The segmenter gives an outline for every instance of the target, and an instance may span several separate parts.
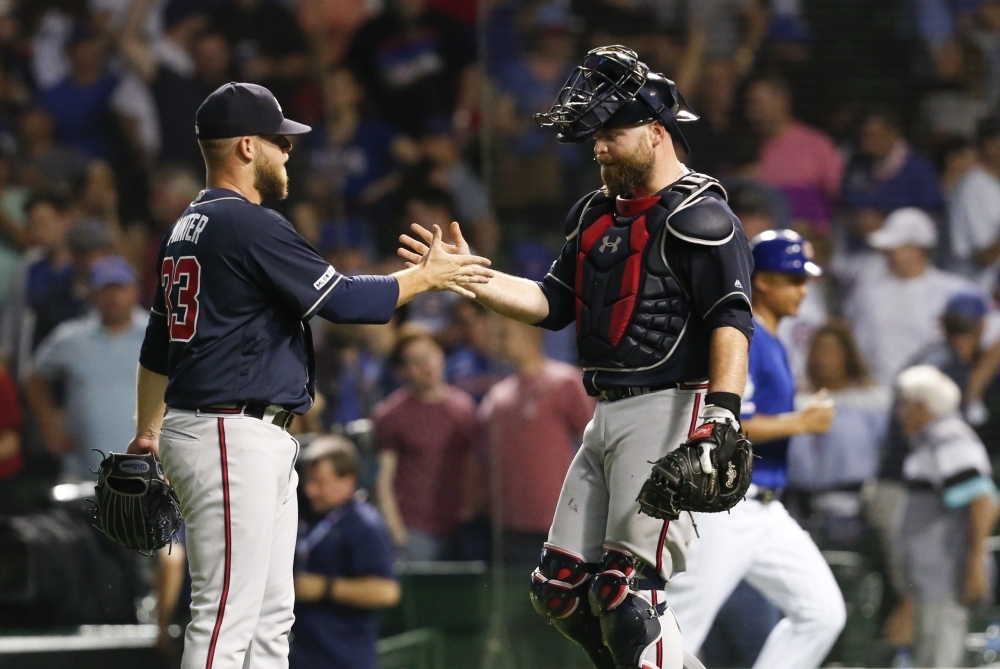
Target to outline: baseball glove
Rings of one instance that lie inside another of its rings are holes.
[[[160,464],[151,453],[140,455],[111,453],[104,458],[99,468],[96,489],[96,507],[93,512],[95,524],[106,536],[121,545],[148,555],[170,543],[180,527],[182,517],[178,498],[173,488],[164,478]]]
[[[694,431],[686,442],[654,463],[651,474],[641,489],[637,499],[641,512],[658,519],[671,520],[678,518],[681,511],[704,512],[728,511],[743,498],[751,484],[753,454],[751,442],[737,430],[730,421],[706,423]],[[715,471],[706,471],[702,464],[704,451]]]

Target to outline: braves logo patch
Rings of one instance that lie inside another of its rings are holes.
[[[734,485],[737,474],[737,472],[733,462],[729,462],[725,484],[727,488],[732,489]]]

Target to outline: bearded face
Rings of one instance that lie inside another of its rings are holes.
[[[260,193],[262,200],[284,200],[288,195],[288,178],[284,164],[278,162],[269,157],[265,152],[261,151],[254,165],[254,188]]]
[[[615,156],[608,153],[599,154],[596,158],[600,165],[601,177],[608,195],[612,197],[630,197],[637,188],[647,183],[652,176],[655,159],[655,154],[648,132],[643,132],[636,140],[634,146],[627,151],[619,151]]]

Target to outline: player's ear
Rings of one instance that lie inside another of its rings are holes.
[[[259,151],[258,142],[257,138],[250,136],[245,136],[238,139],[235,149],[238,156],[245,162],[251,162]]]

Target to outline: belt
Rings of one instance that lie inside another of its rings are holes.
[[[599,401],[608,401],[612,402],[618,400],[648,394],[662,390],[678,388],[680,384],[674,383],[665,385],[646,387],[630,387],[614,388],[600,391],[597,397]]]
[[[908,490],[917,490],[932,491],[936,490],[936,486],[931,482],[924,480],[907,480],[905,483]]]
[[[277,426],[284,430],[289,428],[294,417],[293,413],[277,405],[253,402],[246,403],[230,403],[205,407],[196,410],[200,413],[230,415],[241,415],[261,420]]]

